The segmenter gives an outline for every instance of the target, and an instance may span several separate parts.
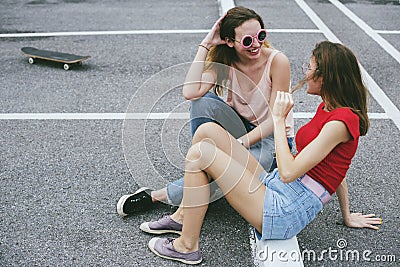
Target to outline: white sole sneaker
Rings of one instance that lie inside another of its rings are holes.
[[[149,222],[145,222],[141,224],[140,227],[141,230],[147,233],[154,234],[158,234],[172,233],[180,235],[182,234],[182,231],[172,230],[165,230],[167,229],[161,230],[154,230],[149,228]]]
[[[133,194],[123,195],[119,200],[117,203],[117,212],[120,216],[124,217],[130,215],[126,213],[124,211],[124,205],[125,205],[127,200],[131,197],[144,191],[150,191],[152,190],[146,187],[141,187],[143,188],[140,188],[135,192]]]

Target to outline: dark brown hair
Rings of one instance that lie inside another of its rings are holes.
[[[328,110],[332,110],[341,107],[348,107],[360,117],[360,135],[365,135],[369,128],[369,120],[367,112],[367,102],[368,92],[366,87],[363,82],[359,65],[355,56],[351,50],[343,45],[338,43],[333,43],[328,41],[324,41],[317,44],[312,54],[317,65],[317,69],[314,73],[313,80],[319,77],[323,78],[320,94]]]
[[[229,74],[229,67],[233,62],[238,61],[238,57],[234,48],[232,48],[225,44],[222,44],[211,48],[206,59],[207,63],[205,67],[205,70],[213,69],[217,76],[216,84],[214,90],[218,95],[222,94],[223,89],[222,85],[227,81]],[[227,37],[231,40],[235,39],[235,29],[240,26],[245,22],[252,19],[256,19],[260,24],[261,28],[264,28],[264,23],[261,17],[253,10],[243,7],[239,6],[233,8],[229,10],[224,18],[221,22],[220,29],[220,37],[223,41]],[[267,47],[272,47],[266,40],[263,44]],[[218,63],[220,64],[213,64]]]

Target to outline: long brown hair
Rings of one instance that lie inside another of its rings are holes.
[[[360,117],[360,135],[366,135],[370,125],[367,110],[367,105],[368,91],[363,81],[359,65],[355,56],[351,50],[343,45],[338,43],[333,43],[328,41],[324,41],[317,44],[312,54],[317,65],[317,69],[314,73],[314,78],[323,77],[320,94],[325,104],[326,108],[330,110],[341,107],[348,107]]]
[[[206,60],[205,71],[212,70],[216,73],[217,78],[214,90],[217,95],[221,95],[223,92],[223,84],[225,84],[229,77],[229,67],[234,62],[239,61],[235,48],[232,48],[225,44],[222,44],[211,48]],[[240,26],[245,22],[251,19],[256,19],[260,24],[261,28],[264,28],[264,23],[260,15],[259,15],[253,10],[239,6],[229,10],[224,18],[221,22],[220,29],[220,37],[223,41],[227,37],[231,40],[235,40],[235,29]],[[262,44],[267,47],[272,47],[270,43],[267,40]],[[220,64],[213,64],[218,63]]]

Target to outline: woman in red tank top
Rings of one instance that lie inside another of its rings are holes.
[[[367,91],[362,81],[359,65],[353,53],[343,45],[326,41],[318,44],[314,50],[309,64],[304,67],[306,76],[304,82],[308,83],[307,93],[321,96],[322,101],[313,119],[298,131],[299,152],[295,157],[291,153],[286,139],[285,118],[293,106],[292,94],[278,91],[272,112],[278,168],[271,173],[266,173],[254,157],[234,138],[216,123],[207,123],[200,126],[193,139],[193,145],[189,150],[186,158],[184,182],[184,191],[182,205],[184,214],[180,237],[176,239],[153,238],[149,243],[149,247],[157,256],[192,264],[202,262],[199,238],[204,217],[208,207],[209,195],[209,182],[210,176],[216,182],[233,208],[237,211],[253,226],[261,239],[282,239],[289,238],[299,233],[321,211],[322,207],[329,199],[331,194],[336,191],[345,224],[349,227],[378,229],[376,225],[383,222],[372,214],[350,213],[349,209],[347,185],[345,176],[358,145],[359,136],[365,135],[369,127],[366,104]],[[170,228],[177,228],[177,223],[169,222]]]

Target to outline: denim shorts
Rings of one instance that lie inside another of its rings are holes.
[[[322,209],[323,205],[320,199],[309,189],[302,184],[299,179],[296,180],[290,183],[284,183],[281,181],[278,169],[276,169],[269,174],[267,172],[263,172],[259,178],[266,187],[264,199],[262,230],[262,235],[256,231],[258,239],[268,240],[269,239],[288,239],[296,235],[310,223]]]

